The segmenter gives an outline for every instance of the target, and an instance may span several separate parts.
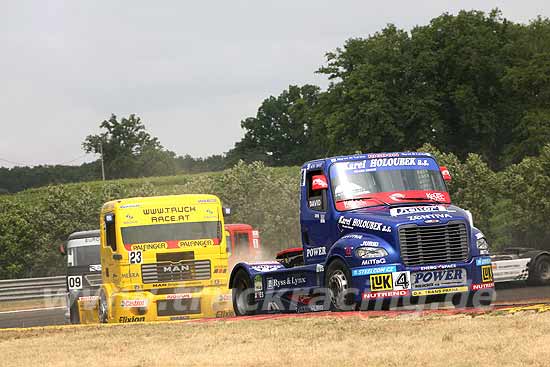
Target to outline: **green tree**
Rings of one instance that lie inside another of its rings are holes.
[[[99,127],[107,131],[97,135],[89,135],[83,143],[83,147],[86,152],[99,154],[103,151],[107,178],[137,177],[152,174],[162,175],[175,173],[175,166],[173,160],[174,154],[164,149],[156,137],[152,137],[145,129],[144,125],[139,117],[133,114],[118,121],[114,113],[110,119],[102,122]]]
[[[541,148],[541,153],[537,156],[524,158],[521,162],[510,166],[500,173],[500,193],[507,201],[502,209],[509,213],[503,220],[495,220],[494,224],[501,228],[506,237],[501,236],[511,244],[517,246],[531,247],[550,249],[550,227],[547,222],[550,217],[550,198],[548,194],[550,186],[550,143]]]
[[[465,160],[461,161],[454,153],[443,153],[433,146],[426,144],[419,148],[419,151],[426,152],[433,154],[440,165],[446,166],[451,174],[452,179],[448,184],[448,189],[454,204],[471,211],[475,226],[482,230],[490,239],[493,234],[491,224],[491,219],[495,212],[494,206],[501,196],[499,189],[499,179],[496,173],[490,169],[488,165],[479,154],[472,153],[468,154]]]
[[[505,153],[506,163],[518,163],[525,156],[534,156],[539,155],[543,146],[550,142],[550,20],[538,17],[527,26],[523,27],[510,47],[510,52],[512,56],[512,62],[503,79],[504,85],[510,94],[510,98],[518,108],[517,122],[511,131],[511,140],[508,144]]]
[[[503,18],[497,9],[488,14],[478,11],[461,11],[456,15],[444,14],[432,20],[430,24],[413,28],[410,33],[390,25],[366,39],[349,39],[342,48],[327,54],[327,65],[318,70],[332,81],[328,90],[319,97],[317,121],[321,121],[326,130],[325,144],[333,154],[367,151],[414,150],[427,142],[441,150],[453,153],[463,160],[471,153],[479,154],[493,168],[499,169],[509,162],[517,162],[526,155],[537,155],[544,144],[550,141],[550,75],[550,20],[540,18],[527,25],[515,24]]]
[[[434,111],[437,107],[433,94],[431,84],[427,84],[423,76],[413,69],[412,46],[408,33],[391,25],[367,39],[349,39],[343,48],[327,54],[328,65],[318,70],[333,81],[325,95],[321,99],[322,103],[320,120],[324,122],[327,134],[326,141],[330,155],[363,151],[373,152],[414,149],[419,146],[418,142],[430,142],[434,140],[434,132],[440,129],[440,122],[437,115]]]
[[[248,165],[241,161],[230,169],[226,170],[215,185],[216,190],[223,202],[234,210],[234,216],[229,219],[237,223],[248,223],[259,229],[261,233],[264,255],[274,255],[275,251],[300,244],[299,207],[299,170],[295,168],[283,175],[276,175],[274,169],[266,166],[261,162],[254,162]]]
[[[222,155],[214,155],[204,158],[194,158],[188,154],[176,158],[176,166],[178,171],[185,173],[210,172],[220,171],[226,168],[227,164],[226,156]]]
[[[33,224],[34,220],[40,216],[40,212],[36,206],[32,207],[17,200],[0,201],[0,279],[32,276],[34,274],[39,274],[33,267],[36,253],[43,235]]]
[[[313,111],[317,104],[320,91],[318,87],[312,85],[296,86],[292,85],[277,97],[272,96],[264,100],[259,108],[255,117],[249,117],[242,121],[241,125],[246,131],[244,138],[236,144],[234,149],[228,153],[228,160],[234,164],[241,159],[249,162],[258,160],[274,166],[285,166],[298,164],[315,157],[320,148],[316,141],[315,124],[313,120]]]

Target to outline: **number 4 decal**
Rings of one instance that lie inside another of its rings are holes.
[[[142,252],[140,251],[131,251],[130,250],[129,255],[130,264],[138,264],[142,263]]]
[[[403,272],[395,272],[393,273],[394,285],[394,290],[404,290],[411,289],[410,273],[409,271],[405,271]]]

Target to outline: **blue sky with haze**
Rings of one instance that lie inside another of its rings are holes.
[[[240,120],[254,115],[262,100],[271,95],[277,95],[290,84],[311,83],[326,87],[327,79],[314,73],[325,61],[324,53],[343,45],[347,38],[366,37],[391,23],[405,30],[425,23],[444,12],[456,13],[460,9],[489,10],[498,6],[506,18],[516,22],[527,22],[538,15],[549,16],[549,7],[545,1],[326,1],[322,0],[236,1],[10,1],[0,0],[0,109],[1,113],[0,166],[14,166],[4,160],[29,165],[65,163],[77,164],[95,159],[93,155],[82,157],[81,143],[86,135],[98,132],[99,123],[114,113],[120,117],[133,113],[141,116],[151,134],[158,137],[164,146],[180,155],[204,156],[226,152],[243,136]]]

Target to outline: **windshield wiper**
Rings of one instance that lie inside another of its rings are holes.
[[[358,198],[353,198],[345,199],[337,201],[338,202],[356,201],[365,200],[376,200],[380,202],[382,204],[376,205],[370,205],[373,206],[385,205],[383,206],[391,207],[392,205],[376,197],[356,197]]]
[[[403,197],[399,199],[402,200],[413,200],[426,201],[430,201],[438,204],[442,204],[444,203],[430,198],[422,197]]]

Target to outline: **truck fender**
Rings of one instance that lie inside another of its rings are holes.
[[[251,281],[252,281],[255,275],[266,273],[280,269],[285,267],[281,263],[274,261],[270,261],[266,262],[256,262],[252,263],[244,262],[238,263],[233,269],[230,276],[229,283],[229,287],[231,290],[234,286],[234,278],[236,273],[240,270],[244,270],[250,277]]]
[[[325,267],[329,265],[329,261],[331,261],[334,256],[338,257],[351,268],[354,267],[370,265],[377,265],[396,262],[400,261],[399,252],[394,249],[390,244],[383,239],[372,234],[360,233],[352,233],[344,236],[337,240],[330,249],[327,255],[327,260],[325,263]],[[369,247],[382,248],[387,252],[387,256],[373,259],[371,263],[367,264],[364,263],[363,259],[357,257],[354,250],[359,247]]]
[[[472,231],[472,235],[475,240],[479,239],[480,238],[485,237],[485,236],[481,230],[476,227],[471,226]]]
[[[250,274],[246,266],[245,267],[245,263],[240,263],[236,265],[235,265],[230,275],[228,286],[229,289],[233,289],[234,287],[234,281],[235,275],[238,271],[242,269],[250,275]]]
[[[529,264],[529,271],[530,273],[535,269],[533,269],[538,259],[542,256],[550,256],[550,252],[542,250],[534,250],[534,251],[526,253],[527,256],[531,258],[531,260]]]

